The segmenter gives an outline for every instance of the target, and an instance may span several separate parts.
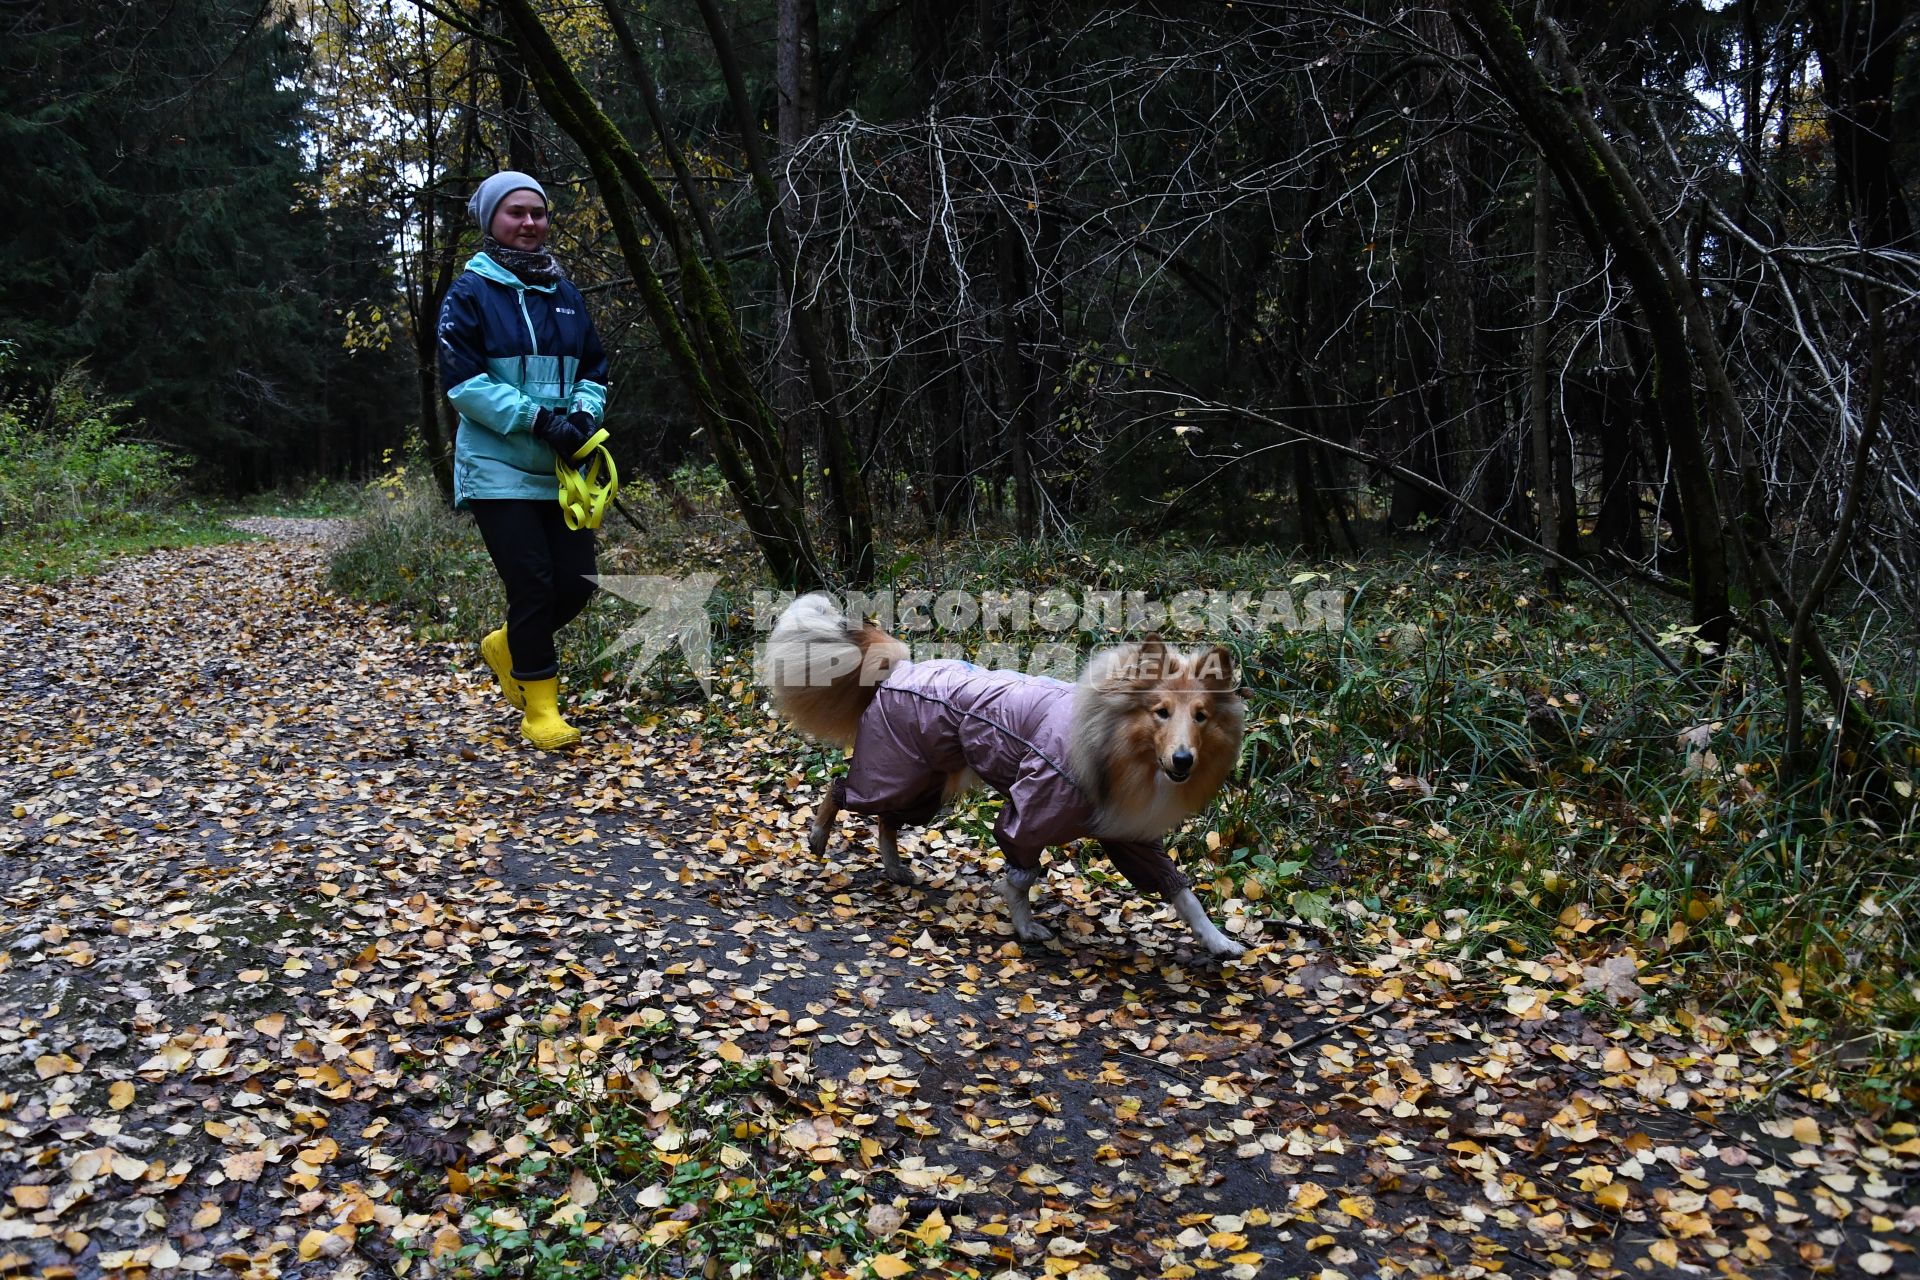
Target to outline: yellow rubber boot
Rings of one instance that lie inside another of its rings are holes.
[[[489,633],[480,642],[481,654],[495,676],[506,699],[513,708],[525,711],[526,706],[525,699],[511,673],[511,658],[504,626]]]
[[[550,677],[544,680],[532,681],[515,680],[511,683],[517,686],[524,700],[525,712],[521,727],[523,736],[538,748],[549,751],[578,745],[582,739],[580,733],[561,717],[558,708],[558,677]]]

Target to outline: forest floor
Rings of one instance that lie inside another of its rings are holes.
[[[847,818],[828,861],[808,857],[802,837],[813,795],[762,718],[721,736],[670,719],[635,725],[608,702],[577,715],[585,748],[560,757],[530,750],[469,643],[418,643],[398,621],[325,591],[327,522],[258,524],[274,540],[156,552],[84,579],[10,589],[0,603],[7,809],[0,823],[0,1276],[207,1273],[246,1276],[474,1275],[1225,1276],[1920,1274],[1920,1135],[1762,1084],[1779,1066],[1766,1036],[1699,1038],[1556,1004],[1513,974],[1487,982],[1455,963],[1449,937],[1356,917],[1338,935],[1234,912],[1246,958],[1209,964],[1168,911],[1102,874],[1055,870],[1035,895],[1059,942],[1019,946],[991,887],[997,856],[953,832],[903,839],[925,882],[905,889],[880,878],[869,831]]]

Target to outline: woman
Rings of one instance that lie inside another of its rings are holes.
[[[581,735],[559,715],[555,632],[580,613],[594,591],[595,551],[592,531],[568,529],[559,502],[555,458],[571,461],[596,429],[608,394],[606,355],[579,292],[546,246],[551,221],[543,187],[525,173],[506,171],[485,179],[468,204],[483,234],[481,247],[447,293],[438,321],[441,383],[460,416],[454,458],[455,506],[472,511],[507,593],[507,622],[483,638],[480,647],[509,704],[523,711],[522,735],[544,751],[577,745]]]

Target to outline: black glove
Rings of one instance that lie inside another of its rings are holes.
[[[582,418],[591,423],[591,416],[578,411],[570,417],[563,417],[546,408],[540,408],[531,426],[532,433],[550,447],[562,461],[570,464],[575,460],[574,456],[585,444],[592,431],[582,429],[575,419]]]

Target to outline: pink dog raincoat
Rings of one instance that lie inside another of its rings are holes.
[[[1039,868],[1043,849],[1092,836],[1093,807],[1068,770],[1074,686],[1058,680],[980,668],[964,661],[937,660],[899,665],[888,676],[860,721],[844,795],[847,807],[901,825],[925,825],[939,809],[946,775],[969,768],[1005,798],[993,832],[1010,865],[1030,880]],[[1169,898],[1189,885],[1157,840],[1100,840],[1104,852],[1135,889]]]

